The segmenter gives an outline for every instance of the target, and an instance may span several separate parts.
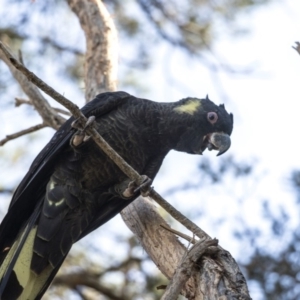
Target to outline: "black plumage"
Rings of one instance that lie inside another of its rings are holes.
[[[70,118],[58,131],[34,161],[28,172],[15,192],[8,211],[0,227],[0,259],[2,263],[0,270],[0,291],[1,299],[40,299],[48,287],[70,249],[74,243],[112,218],[137,197],[139,192],[127,198],[124,193],[130,181],[91,139],[76,146],[72,143],[76,131],[71,125],[74,119]],[[167,153],[172,149],[193,154],[202,154],[206,147],[210,149],[217,149],[223,154],[230,146],[230,136],[233,126],[233,115],[227,113],[223,105],[217,106],[208,99],[187,98],[173,103],[160,103],[134,97],[124,92],[102,93],[81,110],[87,117],[95,116],[97,129],[106,141],[138,172],[154,179]]]

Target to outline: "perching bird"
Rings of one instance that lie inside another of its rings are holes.
[[[112,218],[140,195],[139,191],[133,191],[131,182],[120,170],[85,133],[72,128],[74,118],[70,118],[57,132],[35,160],[14,194],[7,214],[0,227],[0,299],[5,300],[21,299],[25,300],[41,299],[74,243]],[[87,117],[94,116],[98,131],[111,146],[138,172],[154,179],[167,153],[172,149],[193,154],[201,154],[206,148],[219,150],[218,156],[230,148],[230,137],[233,127],[233,115],[226,112],[224,105],[216,105],[208,99],[187,98],[173,103],[160,103],[134,97],[124,92],[111,92],[101,94],[81,109]]]

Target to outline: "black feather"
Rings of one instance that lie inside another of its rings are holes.
[[[40,299],[50,283],[74,243],[112,218],[137,197],[138,193],[127,199],[122,194],[128,185],[129,180],[92,140],[76,148],[69,144],[75,131],[71,126],[74,119],[70,118],[58,131],[37,157],[16,191],[11,202],[9,210],[0,227],[0,260],[3,261],[8,252],[2,250],[11,248],[24,229],[37,226],[37,233],[33,244],[30,268],[34,274],[40,274],[49,269],[49,274],[42,285],[36,285],[32,299]],[[205,138],[209,133],[218,132],[231,135],[234,118],[226,112],[224,106],[217,106],[207,98],[203,99],[187,98],[175,103],[159,103],[144,99],[136,98],[124,92],[100,94],[83,108],[82,112],[88,117],[93,115],[96,119],[97,130],[116,151],[134,168],[140,173],[154,179],[167,153],[172,149],[192,153],[201,153],[206,147]],[[0,298],[11,291],[18,295],[26,290],[26,286],[20,288],[19,279],[20,274],[15,274],[14,265],[23,259],[18,256],[28,234],[25,232],[22,242],[2,278],[0,289]],[[206,115],[207,111],[216,111],[219,116],[218,121],[212,125],[207,120]],[[187,113],[184,105],[188,106],[191,101],[200,103]]]

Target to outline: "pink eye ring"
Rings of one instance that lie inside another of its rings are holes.
[[[218,118],[218,116],[216,112],[208,112],[207,115],[207,119],[211,124],[215,124],[217,122]]]

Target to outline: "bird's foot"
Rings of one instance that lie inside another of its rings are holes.
[[[131,181],[128,185],[128,187],[124,190],[123,195],[125,198],[129,198],[133,196],[138,192],[140,191],[140,192],[143,197],[147,197],[149,194],[151,190],[152,179],[145,175],[141,175],[142,179],[142,182],[139,186],[135,181]]]
[[[78,119],[72,122],[71,126],[76,129],[77,129],[77,131],[73,136],[71,140],[71,145],[74,145],[72,146],[77,147],[86,142],[92,137],[86,134],[86,129],[92,125],[95,120],[95,116],[91,116],[89,117],[88,117],[87,121],[83,128],[82,127],[78,122]]]

